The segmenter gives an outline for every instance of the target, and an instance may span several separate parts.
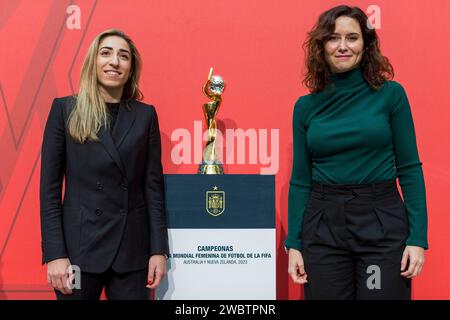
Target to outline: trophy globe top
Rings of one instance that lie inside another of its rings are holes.
[[[207,87],[206,85],[206,89],[208,96],[218,97],[221,96],[225,88],[225,84],[221,76],[215,75],[213,75],[209,81]]]

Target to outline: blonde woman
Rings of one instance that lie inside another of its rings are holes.
[[[47,264],[47,279],[54,289],[58,299],[99,299],[103,288],[108,299],[148,299],[150,288],[157,287],[166,271],[166,258],[168,247],[164,200],[164,184],[161,160],[160,136],[157,115],[154,107],[141,102],[142,96],[138,86],[142,63],[139,53],[131,39],[120,30],[107,30],[96,37],[89,48],[82,67],[78,95],[54,99],[48,118],[43,139],[41,162],[40,201],[43,264]],[[81,287],[71,285],[77,277],[69,271],[69,266],[77,266],[80,270]],[[64,184],[64,197],[62,201],[63,180]]]

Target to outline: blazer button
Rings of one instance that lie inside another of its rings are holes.
[[[99,190],[103,190],[103,185],[99,182],[97,182],[97,189]]]
[[[124,209],[120,209],[120,213],[121,215],[125,215],[125,213],[126,213]]]
[[[125,183],[122,183],[121,185],[122,189],[126,191],[127,189],[127,187]]]
[[[95,210],[96,215],[99,216],[102,214],[102,210],[98,208]]]

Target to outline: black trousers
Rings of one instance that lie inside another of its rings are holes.
[[[125,273],[117,273],[110,268],[110,269],[103,273],[87,273],[81,272],[81,288],[79,289],[74,288],[71,295],[65,295],[55,289],[56,296],[58,300],[98,300],[100,299],[103,288],[105,288],[105,295],[110,300],[150,300],[150,289],[146,288],[147,282],[148,269],[146,269]]]
[[[324,184],[313,181],[311,195],[305,211],[302,233],[303,255],[308,281],[304,287],[305,299],[411,299],[411,280],[400,276],[401,260],[408,233],[408,220],[404,203],[397,189],[396,180],[369,184]]]

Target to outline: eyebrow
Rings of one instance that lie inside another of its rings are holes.
[[[353,32],[348,34],[347,35],[347,36],[358,35],[358,36],[362,34],[354,32]],[[332,33],[332,35],[341,35],[338,33]]]
[[[113,50],[113,49],[112,47],[104,46],[105,47],[101,47],[100,50],[102,49],[106,49]],[[128,53],[129,55],[130,53],[128,50],[124,49],[119,49],[119,51]]]

